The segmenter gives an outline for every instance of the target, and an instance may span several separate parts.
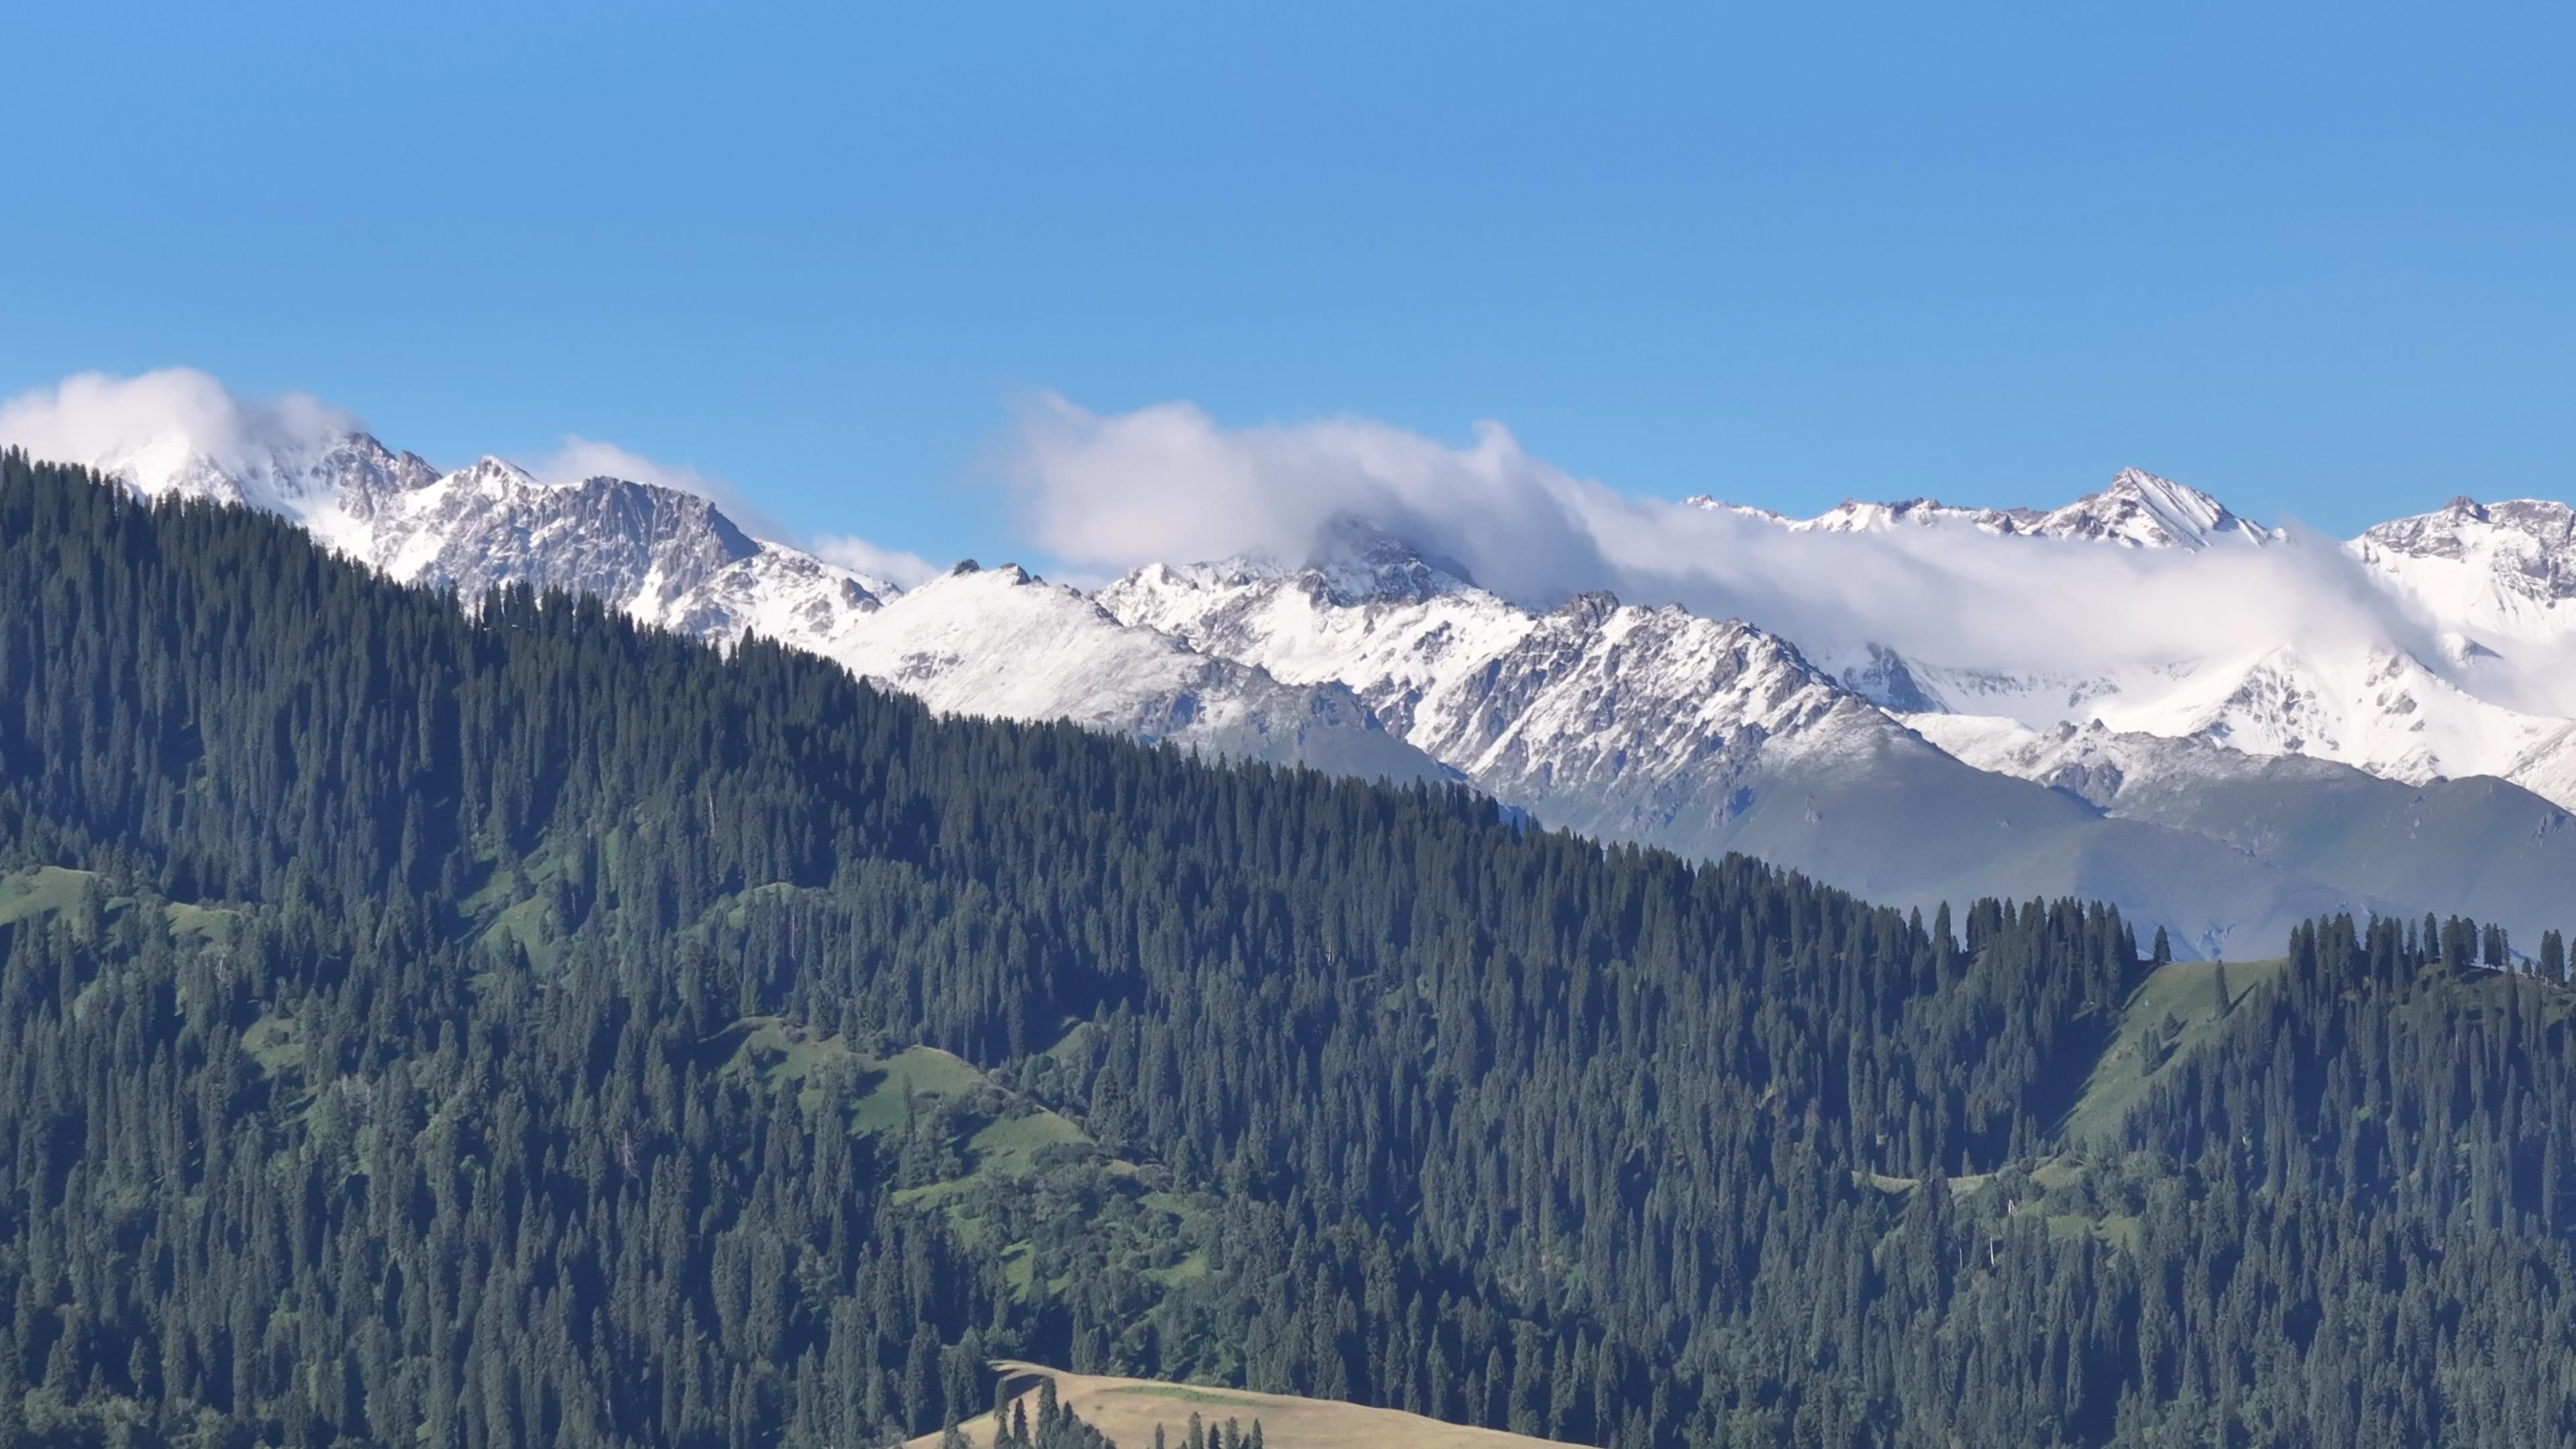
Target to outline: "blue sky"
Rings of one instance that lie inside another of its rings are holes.
[[[1022,399],[1050,391],[1103,414],[1188,399],[1231,426],[1360,415],[1461,444],[1491,418],[1552,464],[1640,495],[1706,492],[1807,512],[1849,495],[2053,504],[2134,463],[2211,489],[2247,513],[2348,530],[2449,497],[2575,494],[2576,11],[2565,6],[1893,7],[1624,8],[1011,5],[820,9],[97,6],[13,6],[0,31],[11,64],[0,207],[0,397],[85,369],[205,368],[245,393],[310,390],[438,461],[545,453],[572,432],[722,476],[796,532],[854,532],[938,558],[1013,551],[1011,504],[984,480]]]

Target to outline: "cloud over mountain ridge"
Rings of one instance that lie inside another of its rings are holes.
[[[2562,505],[2474,504],[2380,526],[2352,544],[2244,520],[2210,495],[2132,468],[2077,501],[2049,509],[1851,501],[1808,520],[1737,504],[1632,498],[1534,457],[1497,424],[1454,446],[1360,418],[1231,430],[1183,403],[1103,416],[1050,397],[1025,408],[1004,470],[1027,544],[1114,584],[1072,589],[1012,569],[944,574],[919,558],[854,537],[786,544],[775,526],[735,527],[721,481],[579,436],[529,470],[490,457],[453,472],[380,446],[350,414],[307,397],[244,402],[206,374],[177,370],[124,380],[90,375],[0,405],[0,441],[121,474],[144,491],[232,498],[292,515],[336,547],[400,577],[479,587],[509,580],[591,589],[640,619],[725,643],[754,631],[814,650],[950,712],[1051,717],[1227,754],[1361,773],[1464,778],[1553,822],[1700,851],[1747,847],[1896,899],[2019,887],[2094,891],[2162,912],[2209,946],[2286,910],[2387,904],[2392,874],[2301,837],[2299,859],[2222,823],[2232,798],[2264,793],[2289,815],[2330,796],[2421,850],[2406,789],[2485,773],[2542,796],[2442,797],[2442,849],[2524,883],[2560,869],[2550,821],[2576,802],[2576,730],[2547,683],[2576,636],[2557,581],[2576,576]],[[1862,821],[1892,810],[1933,811],[1890,851],[1854,852]],[[2373,795],[2337,776],[2230,763],[2311,755],[2397,784]],[[2296,866],[2268,883],[2235,881],[2210,844]],[[2152,763],[2160,782],[2153,809],[2097,785]],[[2510,821],[2515,840],[2471,840],[2481,821]],[[2046,731],[2095,730],[2080,751]]]

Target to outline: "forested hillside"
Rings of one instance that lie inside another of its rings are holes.
[[[1061,727],[942,721],[821,661],[752,639],[730,654],[640,628],[595,602],[506,590],[475,601],[395,587],[248,511],[163,504],[9,455],[0,483],[0,1442],[863,1444],[932,1430],[990,1407],[989,1358],[1333,1397],[1595,1444],[2557,1442],[2576,1432],[2571,1003],[2557,980],[2487,971],[2507,944],[2465,922],[2315,924],[2276,968],[2191,1021],[2138,1015],[2162,956],[2099,905],[1986,902],[1927,920],[1880,909],[1740,857],[1706,864],[1524,828],[1469,792],[1210,765]]]

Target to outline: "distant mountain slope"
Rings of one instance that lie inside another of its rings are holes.
[[[1293,680],[1342,680],[1412,742],[1493,794],[1559,826],[1708,856],[1741,849],[1890,900],[1926,906],[1997,890],[2100,893],[2201,951],[2273,933],[2307,914],[2382,902],[2247,859],[2238,850],[2183,832],[2105,819],[2087,804],[1962,764],[1814,668],[1788,643],[1753,627],[1586,594],[1544,614],[1519,608],[1420,558],[1386,535],[1350,527],[1315,562],[1294,568],[1254,558],[1182,569],[1151,566],[1102,589],[1101,604],[1120,617]]]
[[[2400,784],[2340,764],[2293,755],[2255,756],[2202,739],[2175,739],[2072,724],[2034,732],[2007,720],[1921,714],[1907,722],[1961,760],[2064,791],[2121,818],[2150,822],[2212,838],[2295,874],[2334,883],[2361,898],[2391,903],[2444,902],[2437,909],[2499,922],[2528,943],[2576,918],[2576,817],[2554,803],[2493,777]]]
[[[1168,635],[1124,626],[1078,591],[1045,583],[1013,565],[987,571],[963,564],[948,575],[921,585],[813,648],[866,677],[918,696],[943,712],[1027,720],[1061,718],[1150,741],[1172,740],[1235,758],[1301,764],[1365,778],[1449,778],[1452,773],[1387,730],[1350,691],[1335,681],[1284,683],[1259,668],[1195,652]]]

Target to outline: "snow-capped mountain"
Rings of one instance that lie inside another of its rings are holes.
[[[943,712],[1021,719],[1059,718],[1152,741],[1170,740],[1234,757],[1300,764],[1363,777],[1444,778],[1448,773],[1391,732],[1338,680],[1283,681],[1255,666],[1204,654],[1161,632],[1127,627],[1078,590],[1044,582],[1012,564],[986,571],[969,562],[902,595],[821,651],[882,685],[917,695]]]
[[[1968,527],[1999,536],[2019,533],[2046,515],[2037,510],[2017,508],[1959,507],[1929,497],[1880,502],[1849,499],[1814,517],[1798,519],[1768,508],[1729,502],[1702,493],[1684,500],[1686,506],[1758,520],[1794,532],[1848,533],[1888,531],[1906,525],[1925,527]]]
[[[162,440],[94,463],[146,493],[244,503],[290,516],[339,551],[403,581],[449,584],[472,596],[503,582],[591,591],[641,620],[729,641],[753,626],[781,634],[792,619],[818,639],[833,637],[850,618],[872,612],[895,588],[788,548],[752,540],[704,497],[602,476],[570,484],[545,484],[514,465],[492,456],[444,473],[414,454],[391,452],[370,435],[352,434],[313,448],[269,448],[227,463],[188,449],[183,440]]]
[[[2122,470],[2105,489],[2047,514],[2021,532],[2041,537],[2152,548],[2167,547],[2204,548],[2226,540],[2258,544],[2277,541],[2279,534],[2240,518],[2208,493],[2132,468]]]
[[[1562,801],[1581,800],[1587,810],[1610,798],[1665,799],[1766,756],[1775,761],[1860,750],[1891,732],[1892,720],[1814,669],[1786,642],[1741,622],[1701,620],[1680,609],[1624,606],[1607,594],[1580,595],[1545,613],[1517,607],[1407,552],[1384,535],[1356,537],[1346,530],[1338,547],[1299,569],[1250,558],[1183,569],[1152,565],[1102,589],[1098,601],[1121,621],[1174,636],[1208,654],[1258,665],[1285,681],[1345,683],[1407,740],[1503,797],[1562,819]]]
[[[1367,776],[1460,778],[1553,824],[1705,854],[1740,848],[1885,899],[1923,903],[1987,893],[2104,895],[2204,951],[2269,940],[2315,910],[2436,908],[2526,925],[2555,907],[2576,843],[2561,805],[2576,804],[2576,721],[2505,691],[2569,639],[2576,562],[2562,505],[2465,503],[2372,530],[2347,549],[2366,576],[2421,617],[2428,645],[2300,642],[2147,661],[2069,656],[2006,667],[1971,648],[1847,646],[1815,656],[1760,616],[1730,620],[1593,593],[1526,602],[1479,588],[1467,569],[1358,519],[1338,518],[1303,556],[1147,565],[1088,595],[1012,568],[961,567],[907,589],[747,533],[704,497],[610,477],[550,483],[493,457],[450,472],[354,433],[220,461],[168,439],[92,460],[145,492],[236,501],[288,514],[335,548],[399,578],[478,591],[503,582],[592,591],[640,620],[726,644],[753,632],[817,652],[948,713],[1071,720],[1144,739]],[[2131,469],[2101,491],[2054,510],[1850,502],[1811,520],[1693,499],[1839,551],[1908,529],[1916,565],[1939,568],[1953,547],[2056,550],[2055,560],[2134,558],[2293,558],[2308,544],[2244,520],[2208,494]]]
[[[1809,662],[1790,642],[1743,622],[1702,619],[1674,606],[1638,608],[1604,594],[1580,595],[1544,612],[1512,604],[1371,529],[1345,523],[1301,566],[1250,556],[1215,564],[1140,568],[1100,591],[1099,601],[1117,617],[1294,681],[1341,680],[1408,740],[1489,792],[1560,826],[1702,854],[1742,849],[1886,899],[1919,904],[1997,892],[2108,894],[2202,950],[2221,949],[2239,933],[2262,939],[2306,910],[2364,907],[2369,898],[2257,862],[2195,834],[2109,817],[2086,803],[1961,763]]]
[[[2096,703],[2089,716],[2116,729],[2218,742],[2257,755],[2298,755],[2347,764],[2387,779],[2410,784],[2481,775],[2507,779],[2561,804],[2576,805],[2576,721],[2520,712],[2480,698],[2413,655],[2387,648],[2328,653],[2283,646],[2246,661],[2222,661],[2184,672],[2167,691],[2151,696],[2126,695]]]
[[[1813,518],[1793,519],[1770,510],[1722,502],[1704,494],[1686,500],[1687,505],[1760,519],[1797,532],[1855,533],[1887,531],[1902,526],[1973,528],[1990,535],[2035,537],[2149,548],[2204,548],[2223,539],[2258,544],[2276,541],[2281,535],[2240,518],[2208,493],[2134,468],[2122,469],[2105,489],[2057,509],[1960,507],[1925,498],[1891,502],[1848,500]]]
[[[910,591],[743,532],[705,497],[604,476],[555,485],[492,456],[450,473],[356,433],[307,449],[275,448],[223,463],[169,439],[94,461],[143,492],[248,504],[291,516],[337,550],[403,581],[451,585],[469,597],[506,582],[593,593],[641,621],[729,645],[752,631],[836,659],[872,681],[919,696],[942,711],[1022,719],[1061,718],[1237,757],[1300,764],[1366,776],[1443,777],[1448,772],[1390,734],[1344,687],[1330,681],[1285,685],[1256,668],[1195,653],[1168,638],[1123,626],[1085,597],[1011,568],[982,573],[969,566]]]
[[[2436,513],[2376,526],[2346,547],[2373,583],[2420,622],[2424,641],[2356,632],[2150,661],[2067,658],[2053,668],[2001,667],[1972,655],[1941,657],[1871,643],[1822,654],[1820,662],[1846,686],[1896,713],[2009,717],[2028,727],[2097,723],[2122,733],[2205,740],[2256,755],[2296,755],[2345,764],[2408,785],[2482,775],[2509,780],[2563,806],[2576,806],[2576,514],[2561,504],[2524,501],[2484,505],[2462,498]],[[1811,533],[1885,532],[1903,526],[1973,529],[1982,535],[2197,552],[2227,543],[2292,548],[2285,534],[2247,521],[2202,491],[2132,469],[2121,472],[2108,488],[2057,510],[1959,508],[1922,500],[1895,504],[1847,503],[1813,519],[1793,520],[1700,499],[1693,502]]]
[[[2348,546],[2359,560],[2431,615],[2496,647],[2512,642],[2559,642],[2576,633],[2576,512],[2563,502],[2514,500],[2483,504],[2462,496],[2436,512],[2375,525]]]

